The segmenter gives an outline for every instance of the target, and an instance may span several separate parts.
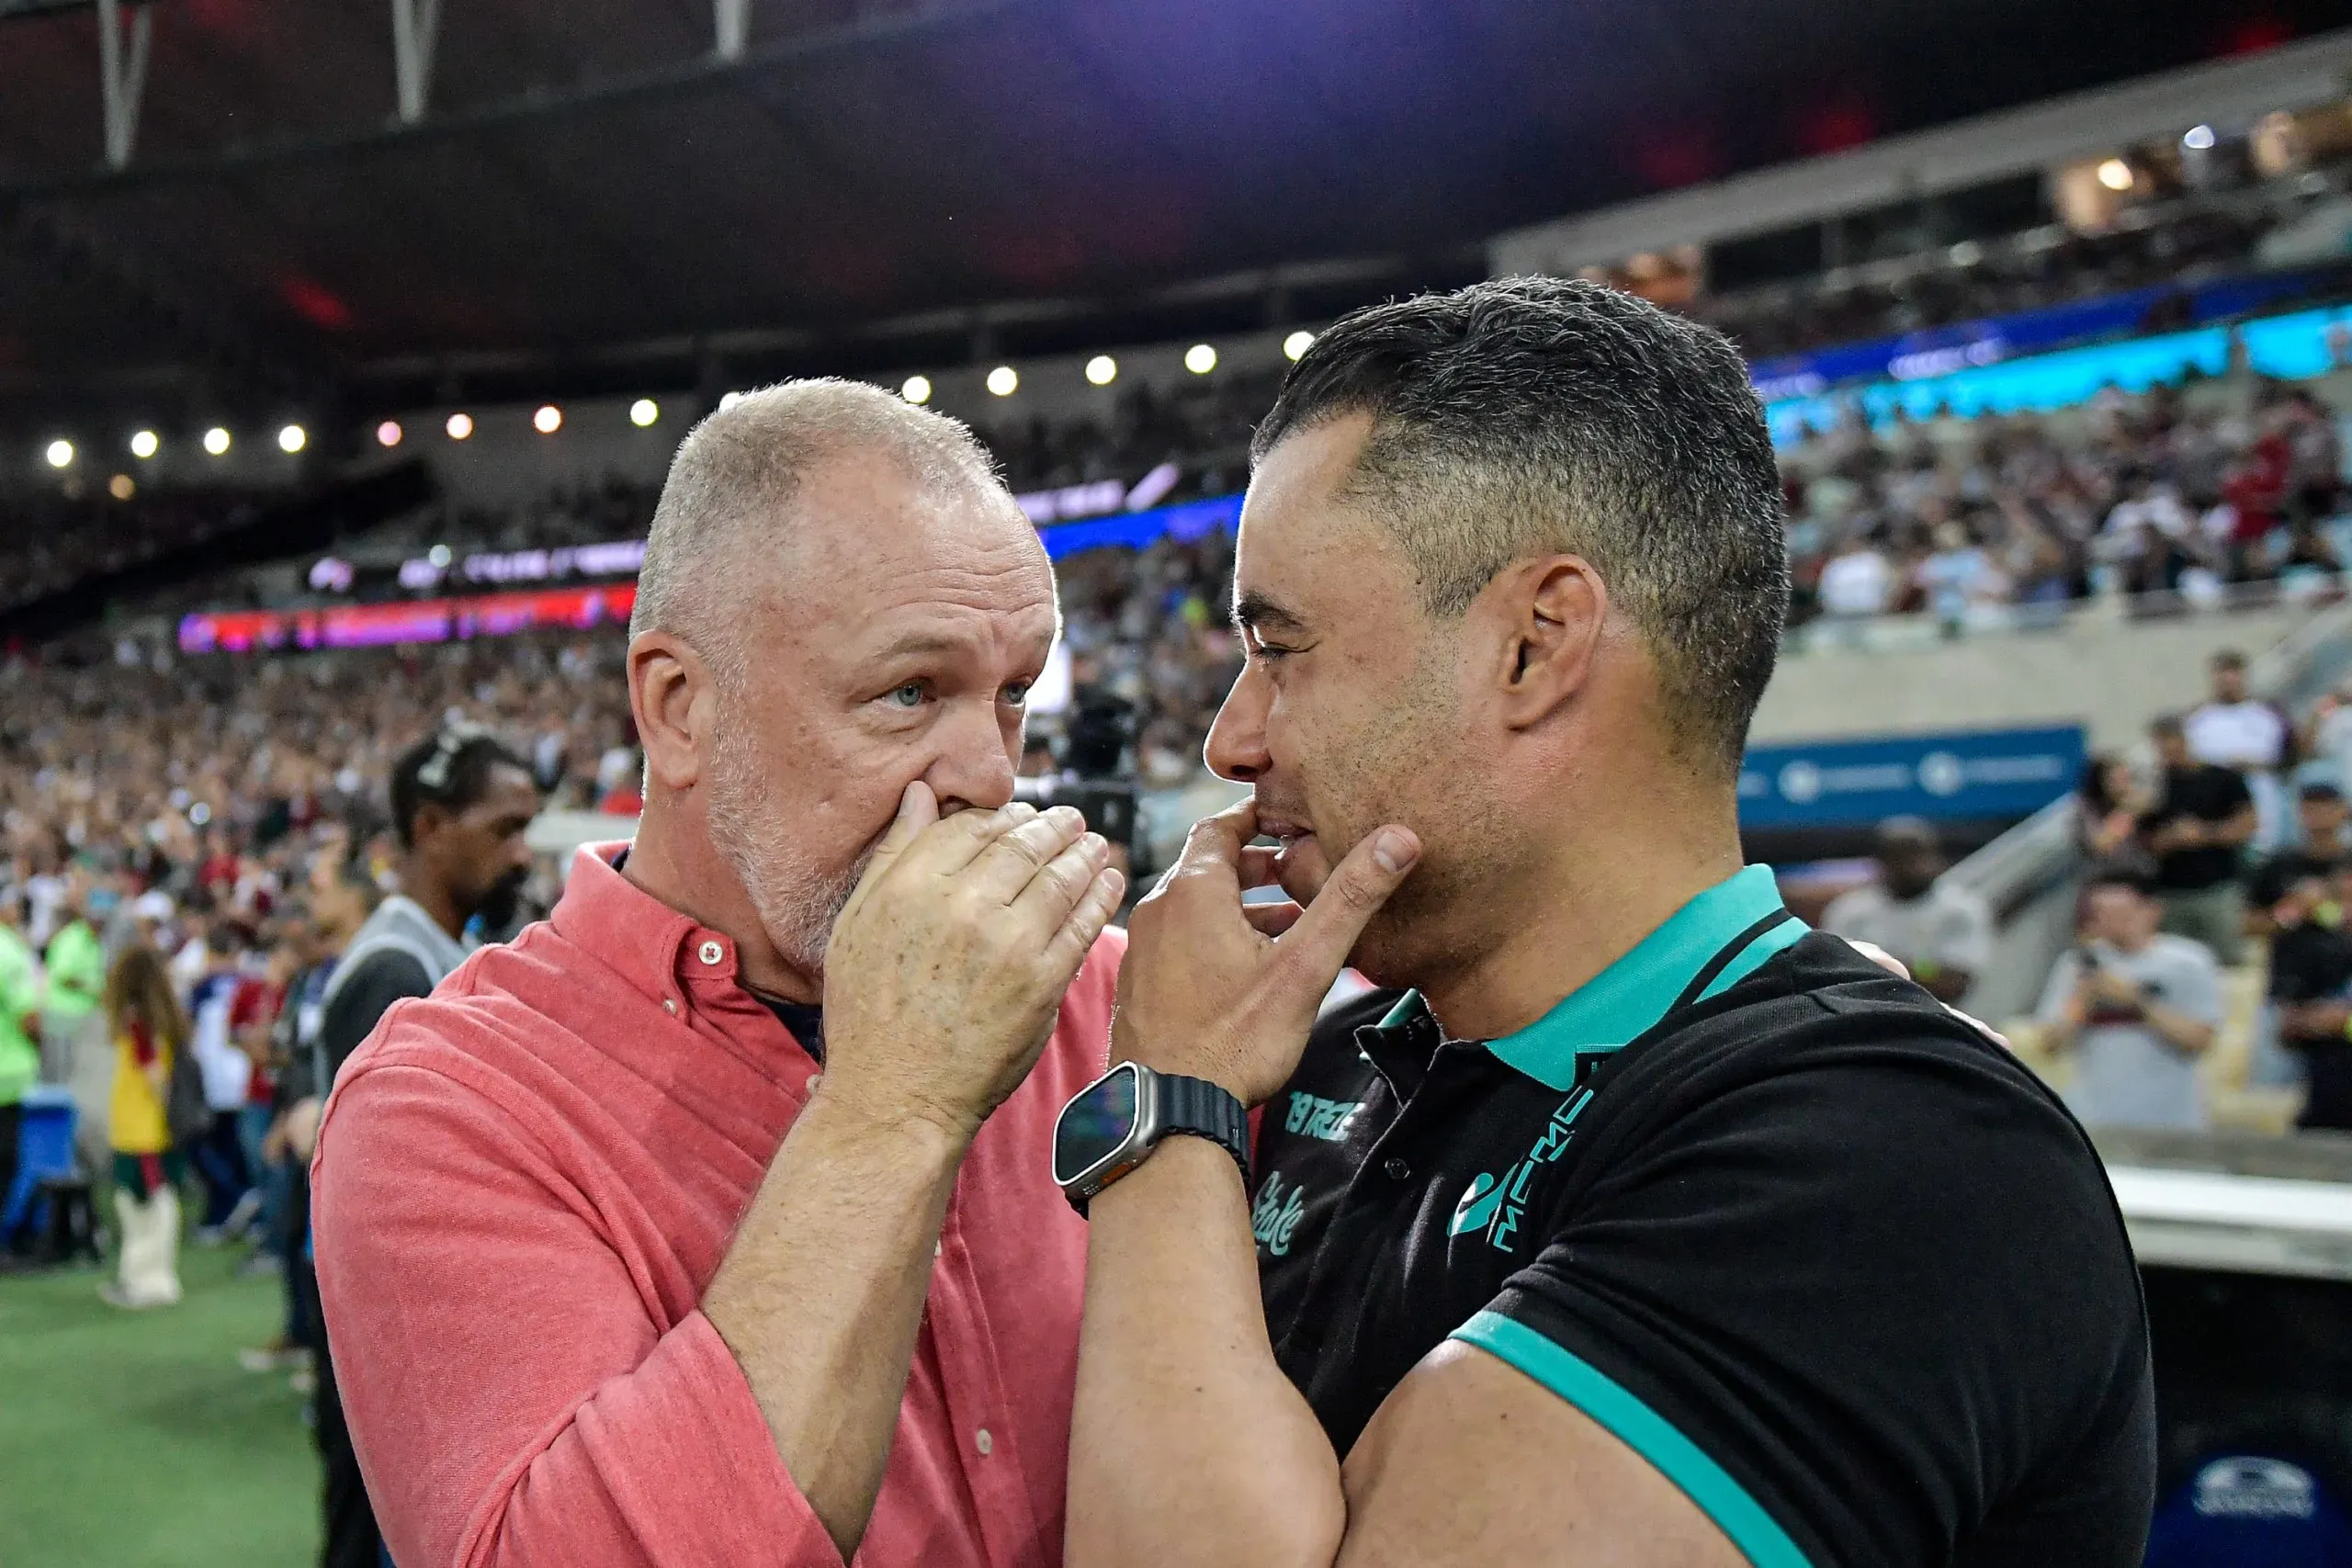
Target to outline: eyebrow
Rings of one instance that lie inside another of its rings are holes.
[[[1306,629],[1306,623],[1298,615],[1261,592],[1252,590],[1237,595],[1232,613],[1232,620],[1236,626],[1247,630],[1269,627],[1286,632],[1299,632]]]

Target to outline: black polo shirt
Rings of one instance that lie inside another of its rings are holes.
[[[2138,1563],[2153,1500],[2154,1450],[2148,1344],[2137,1274],[2104,1171],[2080,1127],[2030,1074],[1932,999],[1782,909],[1769,867],[1751,867],[1707,892],[1528,1030],[1483,1044],[1445,1040],[1415,993],[1378,993],[1336,1010],[1317,1026],[1297,1074],[1263,1112],[1252,1199],[1264,1300],[1276,1354],[1343,1455],[1406,1372],[1448,1337],[1483,1348],[1574,1404],[1642,1454],[1702,1507],[1758,1568],[1953,1564],[1974,1568],[2124,1568]]]

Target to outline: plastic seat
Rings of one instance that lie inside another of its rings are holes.
[[[44,1179],[76,1177],[75,1134],[78,1113],[70,1091],[52,1086],[40,1086],[27,1089],[22,1100],[17,1170],[4,1204],[0,1202],[0,1239],[14,1238],[29,1224],[39,1223],[45,1206],[40,1190]]]

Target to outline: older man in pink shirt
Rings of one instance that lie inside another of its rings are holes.
[[[320,1280],[354,1439],[390,1554],[401,1565],[842,1564],[1014,1567],[1057,1562],[1085,1238],[1045,1158],[1053,1116],[1102,1066],[1122,936],[1105,929],[1124,890],[1102,841],[1070,812],[1009,803],[1026,696],[1057,633],[1052,578],[1039,541],[963,427],[862,386],[802,382],[756,393],[702,424],[679,450],[650,536],[628,660],[632,705],[647,756],[646,813],[635,843],[583,851],[552,919],[471,959],[428,998],[397,1004],[339,1077],[313,1164]]]

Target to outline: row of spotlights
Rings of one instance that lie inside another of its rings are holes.
[[[158,455],[161,446],[160,437],[152,430],[142,429],[131,434],[127,445],[132,457],[148,460]],[[53,468],[62,469],[73,466],[77,455],[74,443],[66,438],[52,439],[44,452],[47,462]],[[217,457],[227,454],[233,442],[227,429],[216,425],[204,432],[200,443],[205,452]],[[277,445],[288,454],[299,453],[307,444],[307,431],[300,424],[287,424],[277,434]]]
[[[1000,398],[1012,396],[1021,386],[1019,370],[1009,365],[999,365],[989,371],[983,383],[989,393]],[[1210,375],[1220,362],[1216,346],[1204,343],[1191,345],[1182,356],[1185,368],[1195,375]],[[1083,376],[1090,384],[1099,387],[1112,385],[1120,371],[1117,361],[1111,355],[1094,355],[1084,366]],[[905,400],[918,405],[929,402],[935,389],[930,378],[918,374],[908,377],[899,389]],[[1314,341],[1314,333],[1302,329],[1288,334],[1282,345],[1283,355],[1292,362],[1301,358]],[[739,394],[729,393],[720,400],[721,411],[730,406]]]

